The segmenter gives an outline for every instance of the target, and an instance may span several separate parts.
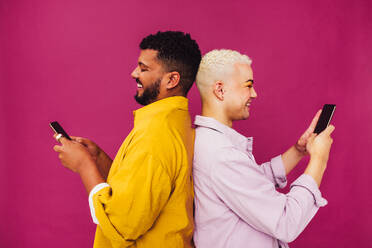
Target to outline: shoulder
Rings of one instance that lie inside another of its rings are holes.
[[[195,133],[194,160],[194,168],[215,173],[224,174],[228,170],[256,170],[259,168],[249,155],[245,152],[239,149],[233,144],[231,143],[230,139],[220,132],[211,128],[197,127]]]
[[[226,135],[221,132],[211,128],[203,127],[197,127],[195,130],[195,153],[206,153],[210,155],[212,154],[216,154],[217,151],[224,153],[228,152],[230,150],[234,147]]]
[[[146,128],[145,132],[150,138],[158,135],[167,136],[174,134],[175,132],[184,131],[185,127],[191,128],[191,120],[189,114],[187,110],[177,109],[172,109],[171,111],[167,111],[161,112],[151,118],[148,122],[147,128]]]
[[[218,165],[226,162],[226,160],[231,152],[234,148],[233,144],[229,140],[224,134],[216,130],[210,128],[202,127],[197,127],[195,130],[194,160],[194,166],[201,169],[205,169],[209,170]]]
[[[187,111],[179,110],[180,111],[174,110],[174,111],[163,113],[161,113],[149,120],[147,127],[143,131],[142,138],[142,142],[146,143],[146,144],[151,151],[156,154],[163,153],[168,153],[176,149],[180,152],[186,145],[184,143],[190,143],[191,138],[193,143],[194,132],[192,128],[190,119]]]
[[[170,175],[173,175],[178,173],[182,166],[188,163],[189,150],[192,150],[194,139],[194,134],[191,126],[191,122],[187,111],[181,110],[173,110],[163,113],[159,113],[159,115],[153,117],[148,123],[145,129],[142,130],[141,135],[141,140],[140,142],[146,151],[148,153],[155,157],[162,162],[163,166],[167,169]]]

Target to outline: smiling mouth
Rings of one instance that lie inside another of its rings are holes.
[[[139,88],[143,88],[143,86],[139,80],[140,79],[136,79],[138,89]]]

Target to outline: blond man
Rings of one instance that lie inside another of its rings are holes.
[[[195,197],[195,224],[194,241],[197,248],[239,247],[266,248],[288,247],[287,243],[292,241],[301,233],[320,207],[324,206],[328,203],[321,195],[319,188],[327,163],[332,141],[330,135],[335,128],[331,126],[317,136],[312,133],[320,114],[319,110],[309,127],[294,145],[282,154],[261,165],[257,164],[252,153],[252,138],[248,138],[235,131],[232,127],[235,121],[247,119],[250,114],[251,103],[257,96],[254,86],[253,72],[250,58],[235,51],[227,50],[213,50],[205,55],[202,59],[196,79],[196,83],[202,97],[202,114],[196,117],[195,123],[196,129],[193,170]],[[286,175],[293,169],[304,156],[310,154],[310,160],[303,174],[292,183],[289,193],[283,194],[276,191],[276,187],[284,187],[287,183]]]

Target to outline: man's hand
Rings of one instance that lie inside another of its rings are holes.
[[[96,144],[92,141],[86,138],[81,137],[71,136],[72,140],[77,142],[83,145],[88,151],[94,160],[97,166],[97,167],[104,179],[107,179],[108,174],[111,167],[112,161],[112,159]]]
[[[304,156],[308,154],[306,147],[309,140],[312,135],[322,110],[319,110],[314,117],[310,125],[307,129],[302,135],[295,145],[291,147],[285,152],[282,154],[282,158],[284,165],[286,173],[286,175],[290,173],[292,170],[299,162]]]
[[[319,135],[313,134],[309,137],[306,147],[309,152],[310,156],[310,161],[304,173],[309,175],[313,177],[319,187],[326,168],[329,156],[331,146],[333,142],[331,135],[335,128],[333,125],[330,125],[322,132]]]
[[[54,146],[54,150],[59,153],[59,157],[63,165],[67,168],[79,174],[87,192],[89,193],[97,184],[105,182],[105,180],[97,167],[96,161],[90,152],[97,151],[91,147],[91,151],[87,147],[80,143],[75,140],[71,141],[63,137],[58,139],[62,145],[58,145]],[[55,138],[58,135],[54,135]]]
[[[78,142],[73,140],[71,141],[62,136],[59,140],[61,143],[61,145],[56,145],[52,148],[59,153],[59,158],[64,166],[69,169],[80,174],[81,170],[86,166],[94,164],[95,160],[86,147]],[[56,135],[53,136],[56,137]]]
[[[308,153],[307,148],[307,144],[309,139],[312,135],[316,126],[317,123],[322,110],[319,110],[314,117],[309,127],[308,128],[302,135],[295,145],[296,150],[302,154],[303,155],[307,155]]]
[[[314,134],[311,135],[308,140],[307,145],[307,149],[310,153],[311,159],[316,158],[316,159],[321,161],[326,164],[328,160],[331,146],[333,142],[331,135],[335,128],[333,125],[329,125],[325,130],[318,135]]]
[[[86,138],[81,137],[71,136],[71,138],[72,140],[77,142],[85,146],[85,147],[88,151],[94,160],[97,162],[97,160],[99,156],[103,151],[101,148],[92,141]]]

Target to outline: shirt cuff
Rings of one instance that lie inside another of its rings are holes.
[[[310,175],[304,174],[303,174],[291,184],[291,188],[294,186],[298,186],[306,188],[312,195],[314,198],[314,202],[317,207],[322,207],[328,204],[327,200],[323,198],[317,184],[316,183],[314,179]]]
[[[280,155],[278,156],[277,156],[272,159],[271,160],[271,167],[273,174],[274,179],[277,187],[282,188],[283,188],[287,185],[287,181],[286,174],[283,162],[281,155]]]
[[[110,185],[106,183],[102,183],[98,184],[90,191],[89,196],[89,205],[92,218],[93,222],[98,225],[99,223],[97,218],[95,214],[95,211],[93,201],[93,195],[100,191],[102,189],[106,187],[110,187]]]

